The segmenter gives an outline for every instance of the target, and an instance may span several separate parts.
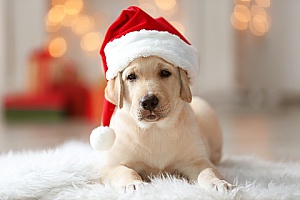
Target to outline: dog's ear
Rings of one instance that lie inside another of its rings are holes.
[[[180,88],[180,96],[182,100],[188,102],[189,104],[192,100],[192,96],[191,91],[189,85],[189,79],[187,74],[186,71],[179,67],[178,70],[179,70],[180,84],[181,85]]]
[[[118,107],[120,110],[123,106],[124,90],[124,86],[122,78],[122,74],[120,71],[117,76],[113,79],[108,81],[107,85],[105,89],[105,98],[112,103],[116,105],[118,105]]]

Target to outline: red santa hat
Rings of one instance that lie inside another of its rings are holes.
[[[177,67],[180,67],[186,70],[191,81],[193,80],[198,68],[198,56],[197,51],[171,24],[161,17],[155,19],[136,6],[131,6],[123,11],[113,24],[108,29],[100,50],[100,54],[102,58],[103,65],[107,80],[115,78],[119,72],[123,71],[128,65],[132,61],[136,58],[140,57],[157,56],[163,59]],[[111,117],[116,106],[106,100],[105,99],[102,120],[102,126],[109,126]]]

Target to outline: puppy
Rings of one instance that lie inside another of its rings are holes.
[[[196,98],[192,103],[192,97],[189,85],[189,79],[186,73],[183,69],[176,67],[160,58],[153,56],[148,57],[141,57],[132,61],[124,71],[120,72],[116,78],[109,81],[105,91],[105,98],[117,106],[111,121],[110,127],[114,129],[116,136],[115,142],[111,149],[105,152],[107,158],[102,176],[103,180],[118,188],[133,188],[144,181],[149,181],[149,176],[157,175],[163,173],[174,174],[178,174],[192,182],[197,181],[204,188],[214,187],[218,190],[231,189],[232,185],[223,180],[214,165],[220,161],[221,155],[222,141],[220,127],[217,119],[212,109],[203,100]]]

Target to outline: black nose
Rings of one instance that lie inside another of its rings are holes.
[[[154,95],[146,95],[142,97],[140,103],[141,107],[145,109],[146,110],[153,111],[157,106],[159,102],[158,98]]]

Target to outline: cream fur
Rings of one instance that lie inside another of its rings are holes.
[[[123,87],[123,97],[116,95],[116,91],[120,88],[119,81],[110,80],[106,89],[106,98],[116,105],[120,98],[123,98],[123,107],[116,110],[112,119],[110,127],[114,129],[116,135],[116,139],[112,148],[106,152],[107,162],[103,172],[103,181],[108,181],[114,186],[120,188],[126,188],[131,187],[148,180],[150,175],[156,175],[160,173],[168,173],[173,174],[177,173],[191,181],[198,181],[199,185],[205,188],[213,186],[218,190],[223,189],[231,189],[232,185],[223,180],[212,163],[219,163],[221,155],[222,140],[218,121],[212,109],[202,99],[195,99],[193,104],[194,111],[187,101],[190,97],[186,97],[192,94],[188,91],[182,92],[190,87],[185,87],[188,83],[188,78],[181,77],[187,75],[180,74],[178,69],[171,64],[155,56],[135,59],[122,73]],[[153,94],[158,97],[159,103],[152,113],[156,116],[156,120],[148,120],[149,111],[141,108],[140,101],[143,95]],[[162,70],[168,70],[172,75],[168,77],[162,77],[159,75]],[[131,74],[136,74],[136,80],[131,81],[126,78]]]

